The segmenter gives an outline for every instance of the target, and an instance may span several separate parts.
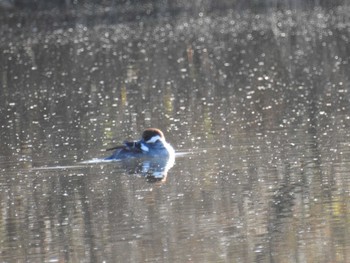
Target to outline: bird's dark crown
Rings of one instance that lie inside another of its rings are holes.
[[[164,135],[162,131],[156,128],[149,128],[145,130],[144,131],[142,135],[143,140],[147,142],[148,141],[153,137],[158,135],[159,136],[163,139],[164,139]]]

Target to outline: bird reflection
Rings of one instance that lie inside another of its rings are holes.
[[[173,166],[175,162],[175,158],[164,157],[166,158],[138,158],[124,159],[119,161],[124,169],[130,174],[140,175],[146,178],[148,182],[152,183],[162,181],[160,182],[165,182],[167,177],[168,172]]]

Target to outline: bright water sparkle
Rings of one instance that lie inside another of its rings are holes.
[[[234,11],[190,17],[179,15],[171,18],[153,17],[140,22],[110,23],[96,19],[95,24],[80,16],[72,23],[51,23],[55,16],[43,15],[33,22],[28,14],[17,14],[1,29],[0,62],[0,204],[1,262],[34,262],[42,261],[57,262],[276,262],[346,262],[349,252],[348,226],[350,194],[350,132],[349,49],[350,33],[349,14],[345,7],[331,10],[284,11],[272,10],[258,14],[247,11],[238,14]],[[153,165],[149,162],[101,162],[108,154],[103,150],[127,139],[137,139],[144,128],[150,126],[162,129],[167,139],[177,151],[176,161],[163,178],[152,178],[144,171]],[[20,27],[13,27],[12,20],[28,21]]]

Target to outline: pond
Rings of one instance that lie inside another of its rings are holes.
[[[91,15],[43,11],[35,14],[23,12],[6,13],[1,19],[0,64],[0,243],[0,261],[9,262],[347,262],[350,256],[350,102],[350,18],[348,6],[329,10],[268,10],[258,13],[247,10],[240,12],[229,10],[194,16],[179,14],[172,16],[158,16],[122,22]],[[104,162],[100,160],[110,154],[104,150],[128,139],[138,139],[144,129],[149,127],[160,128],[177,153],[174,166],[168,166],[162,178],[151,178],[143,172],[148,163],[135,160],[128,162]]]

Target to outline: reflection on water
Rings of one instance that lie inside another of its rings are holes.
[[[150,159],[136,160],[138,159],[128,160],[123,160],[120,162],[124,165],[123,166],[129,173],[134,174],[140,174],[145,177],[150,181],[156,181],[160,180],[165,181],[169,170],[174,164],[175,160],[174,158],[170,159],[166,158],[148,158]]]
[[[1,28],[0,62],[0,220],[1,262],[82,262],[347,262],[349,257],[349,226],[350,182],[348,176],[350,169],[349,47],[350,29],[348,6],[331,10],[287,11],[269,10],[263,13],[229,11],[214,15],[158,17],[143,21],[113,24],[88,22],[81,16],[76,18],[75,23],[50,23],[55,19],[47,14],[32,22],[23,14],[5,19],[9,24]],[[191,152],[177,157],[174,165],[157,161],[136,160],[110,163],[81,163],[103,156],[102,150],[113,142],[135,137],[147,126],[166,130],[167,138],[178,152]],[[164,173],[162,180],[152,183],[143,177],[151,173],[155,178]]]
[[[84,164],[119,164],[126,172],[130,174],[139,175],[145,177],[150,182],[161,181],[165,182],[167,177],[168,172],[174,165],[175,161],[175,157],[154,158],[134,158],[114,160],[110,160],[94,158],[95,159],[81,162]],[[46,167],[38,169],[47,169]],[[78,165],[73,167],[79,167]]]

